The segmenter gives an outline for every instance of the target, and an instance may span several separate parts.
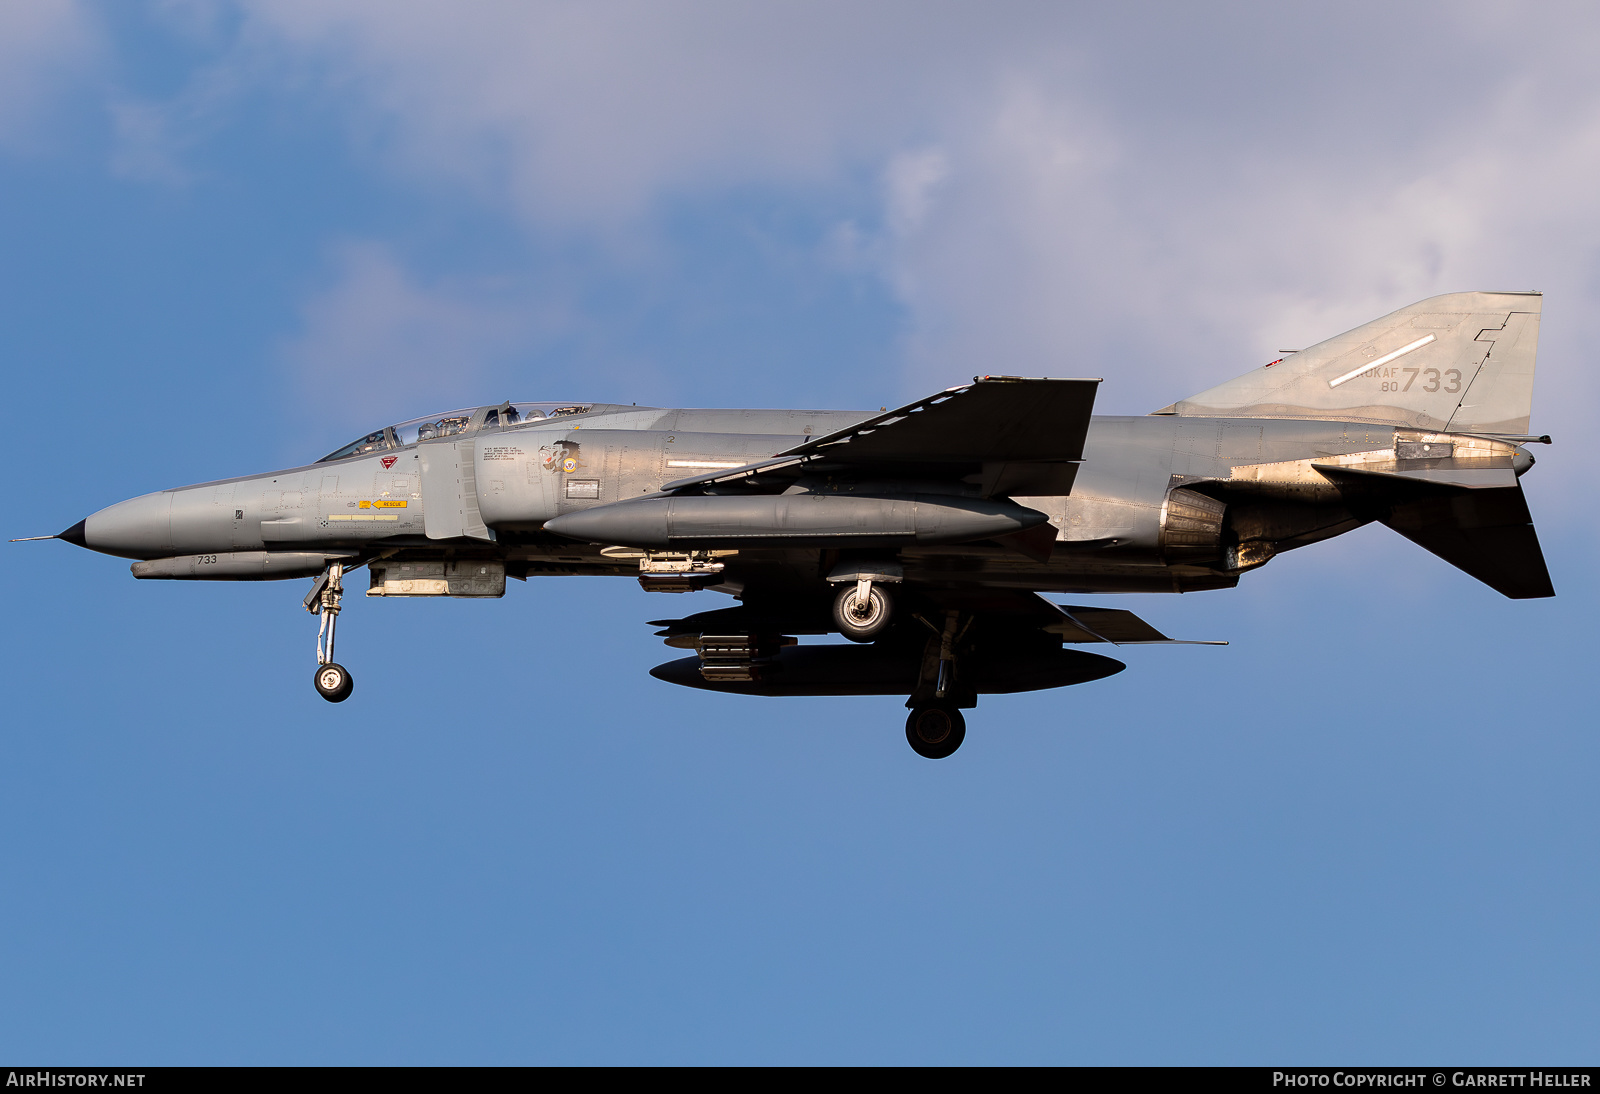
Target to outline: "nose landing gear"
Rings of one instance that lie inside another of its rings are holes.
[[[329,702],[338,703],[348,698],[353,690],[353,680],[348,670],[333,661],[337,617],[341,609],[343,562],[333,562],[317,580],[304,602],[308,611],[321,616],[317,644],[318,667],[314,676],[314,685],[319,695]]]
[[[837,594],[833,608],[833,619],[841,634],[849,640],[862,643],[869,642],[878,636],[889,623],[892,612],[892,605],[886,589],[864,576],[854,583],[847,585]]]
[[[330,702],[340,702],[349,697],[353,689],[353,681],[348,671],[338,664],[328,663],[317,668],[314,678],[314,685],[319,695]]]

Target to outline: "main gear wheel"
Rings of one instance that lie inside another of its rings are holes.
[[[960,711],[952,706],[940,704],[914,708],[909,714],[906,725],[906,735],[909,744],[917,754],[929,759],[940,759],[948,757],[960,747],[965,735],[965,720]]]

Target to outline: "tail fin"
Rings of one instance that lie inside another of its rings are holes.
[[[1155,413],[1193,416],[1359,420],[1454,432],[1527,434],[1542,295],[1536,292],[1516,293],[1467,292],[1443,295],[1424,300],[1177,403]]]

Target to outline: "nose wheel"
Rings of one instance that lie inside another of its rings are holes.
[[[337,703],[346,700],[353,690],[353,680],[348,670],[333,661],[337,617],[341,609],[343,563],[335,562],[319,577],[305,600],[307,610],[320,616],[317,650],[318,667],[314,676],[314,685],[318,694],[327,701]]]
[[[353,681],[347,669],[333,662],[318,666],[314,678],[314,685],[319,695],[330,702],[337,703],[347,699],[353,690]]]
[[[862,643],[869,642],[878,636],[889,623],[892,612],[892,604],[888,593],[882,584],[876,584],[869,579],[864,578],[841,589],[834,600],[833,619],[840,633],[849,640]]]

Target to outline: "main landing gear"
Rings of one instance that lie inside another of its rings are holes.
[[[348,670],[333,661],[337,617],[341,609],[343,562],[333,562],[319,578],[304,602],[308,611],[321,616],[317,645],[318,667],[314,676],[314,685],[319,695],[329,702],[338,703],[348,698],[353,690],[353,681]]]
[[[965,737],[965,720],[959,709],[949,704],[930,705],[913,708],[906,721],[906,736],[911,747],[918,755],[930,759],[947,758],[959,748]]]
[[[931,632],[924,648],[918,683],[907,703],[910,710],[906,725],[907,742],[917,754],[927,759],[943,759],[953,754],[964,741],[966,726],[960,708],[976,706],[976,693],[961,682],[958,662],[962,641],[974,620],[970,615],[963,626],[960,612],[946,611],[940,627],[920,614],[913,616]]]

